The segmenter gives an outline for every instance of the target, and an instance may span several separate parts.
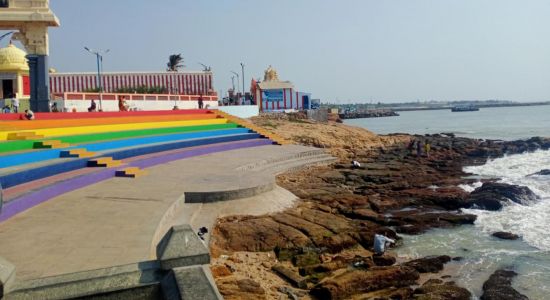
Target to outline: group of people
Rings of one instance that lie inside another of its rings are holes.
[[[11,106],[6,104],[3,108],[2,106],[2,113],[18,113],[19,111],[19,99],[13,95],[10,95],[9,100],[10,98]]]
[[[415,155],[415,153],[417,157],[423,156],[425,154],[426,157],[430,157],[431,147],[430,141],[426,140],[427,141],[412,139],[414,140],[411,140],[407,147],[411,154],[411,155]]]
[[[2,109],[2,113],[19,113],[19,100],[16,98],[11,98],[11,108],[9,105],[5,105]],[[118,96],[118,107],[119,111],[129,111],[130,107],[126,101],[124,96]],[[94,98],[92,99],[89,107],[87,108],[88,112],[94,112],[98,111],[97,105]],[[57,107],[57,102],[53,102],[50,108],[50,112],[60,112],[58,105]],[[200,95],[198,99],[198,109],[204,109],[204,104],[202,95]],[[174,111],[180,109],[176,106],[173,107]],[[31,110],[25,110],[25,114],[26,113]],[[73,112],[77,111],[73,107]]]

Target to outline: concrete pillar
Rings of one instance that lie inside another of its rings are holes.
[[[38,55],[32,54],[27,56],[29,66],[30,82],[30,107],[33,112],[49,112],[49,83],[48,60],[48,55]]]

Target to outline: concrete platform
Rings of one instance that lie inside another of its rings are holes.
[[[206,194],[213,193],[223,194],[266,184],[272,185],[272,190],[262,190],[260,195],[252,195],[252,198],[278,191],[274,183],[274,175],[285,170],[300,167],[306,164],[330,162],[331,158],[316,149],[298,146],[269,146],[234,150],[175,161],[148,168],[149,175],[134,179],[122,178],[112,178],[57,197],[17,215],[0,224],[0,256],[16,266],[17,281],[25,280],[140,262],[154,258],[154,248],[169,227],[177,223],[190,223],[201,218],[200,214],[187,214],[187,220],[183,212],[190,207],[185,198],[186,193]],[[223,206],[212,209],[203,223],[213,222]],[[259,210],[253,205],[239,205],[239,212],[246,213]],[[267,197],[269,202],[278,200]]]

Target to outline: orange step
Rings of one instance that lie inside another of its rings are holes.
[[[62,151],[61,150],[60,157],[73,157],[82,158],[91,157],[97,155],[93,152],[89,152],[87,149],[83,148],[76,148],[78,149],[74,149]]]
[[[61,142],[63,141],[57,140],[46,140],[48,141],[43,141],[35,142],[34,144],[34,148],[37,149],[48,148],[52,149],[56,149],[70,147],[70,144],[66,143]]]
[[[88,166],[91,167],[108,167],[106,168],[119,166],[123,163],[122,162],[121,160],[115,160],[114,161],[112,157],[103,157],[94,159],[88,161]]]
[[[134,178],[148,174],[146,173],[148,172],[137,167],[129,167],[121,170],[117,170],[115,173],[115,176],[120,177]]]

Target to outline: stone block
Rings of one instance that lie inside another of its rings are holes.
[[[162,270],[169,270],[175,268],[196,265],[210,264],[210,258],[208,250],[204,244],[199,238],[190,225],[185,224],[183,225],[173,226],[160,241],[156,248],[157,258],[160,264]]]
[[[209,273],[207,266],[193,266],[189,267],[174,268],[172,271],[172,276],[168,276],[162,283],[163,292],[167,299],[198,300],[214,300],[223,299],[223,298],[217,289],[213,279]]]
[[[166,273],[159,270],[159,265],[157,261],[146,261],[138,263],[61,275],[30,280],[17,283],[11,291],[7,294],[6,299],[15,300],[38,299],[69,299],[96,296],[103,299],[156,299],[160,294],[160,288],[158,285],[161,279]]]
[[[6,260],[1,257],[0,258],[0,299],[2,299],[4,294],[8,292],[9,292],[12,287],[15,280],[15,266]]]

